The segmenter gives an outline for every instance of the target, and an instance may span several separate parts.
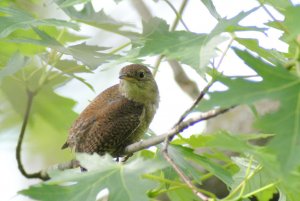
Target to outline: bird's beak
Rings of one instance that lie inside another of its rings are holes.
[[[119,77],[119,79],[127,80],[128,81],[132,81],[136,79],[128,74],[121,74]]]

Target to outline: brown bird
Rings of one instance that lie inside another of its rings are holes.
[[[139,141],[147,130],[154,116],[159,103],[159,94],[157,85],[152,74],[148,68],[139,64],[132,64],[122,68],[119,75],[120,83],[113,86],[107,89],[98,95],[84,110],[79,116],[70,129],[67,141],[62,147],[62,149],[69,147],[75,149],[75,152],[96,153],[101,155],[108,153],[115,157],[124,156],[124,148],[128,145],[133,143]]]

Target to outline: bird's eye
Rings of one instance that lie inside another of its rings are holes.
[[[145,77],[145,73],[141,71],[141,72],[138,73],[139,78],[144,78]]]

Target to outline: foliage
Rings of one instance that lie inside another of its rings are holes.
[[[32,186],[31,189],[21,191],[22,194],[29,195],[38,200],[75,200],[80,201],[82,200],[91,201],[95,200],[98,193],[107,188],[109,192],[109,200],[147,200],[146,192],[150,189],[155,187],[155,182],[141,178],[139,176],[146,173],[150,173],[165,166],[163,162],[137,159],[128,163],[125,165],[117,164],[109,155],[101,159],[99,155],[95,154],[89,157],[86,155],[79,155],[78,158],[83,167],[84,167],[90,171],[81,174],[73,170],[69,170],[63,173],[59,172],[55,172],[51,174],[52,180],[43,184],[36,186]],[[143,185],[139,185],[142,179]],[[61,186],[62,182],[64,182],[65,186]]]
[[[66,131],[77,115],[73,110],[75,103],[72,99],[58,94],[56,90],[75,79],[93,90],[92,85],[83,78],[82,73],[92,73],[102,65],[126,62],[142,62],[151,57],[161,55],[168,59],[174,59],[193,68],[199,75],[206,79],[212,78],[227,87],[225,91],[209,91],[207,99],[200,102],[194,110],[203,112],[218,108],[225,108],[242,104],[251,105],[256,101],[263,99],[279,101],[279,110],[263,116],[258,116],[254,125],[261,132],[257,134],[230,133],[225,131],[202,135],[196,133],[186,138],[180,137],[172,141],[168,151],[174,161],[193,182],[201,186],[209,177],[216,177],[229,188],[229,194],[220,200],[248,200],[253,196],[262,201],[271,199],[274,193],[279,193],[280,200],[297,201],[300,195],[300,159],[297,155],[300,151],[300,47],[298,19],[300,7],[287,0],[276,1],[272,0],[259,1],[260,7],[241,12],[231,18],[223,17],[218,13],[213,0],[201,0],[211,15],[218,21],[213,29],[204,33],[198,33],[187,30],[172,30],[166,20],[156,17],[142,23],[141,30],[138,25],[117,20],[106,14],[104,10],[96,11],[91,2],[87,0],[78,0],[56,1],[59,10],[67,15],[68,19],[44,18],[34,10],[22,5],[19,1],[0,1],[0,47],[0,68],[1,131],[13,129],[22,124],[30,93],[35,94],[30,114],[28,131],[29,141],[44,148],[38,151],[46,157],[58,156],[54,160],[58,162],[67,157],[59,151],[60,145],[56,142],[64,140]],[[79,161],[90,171],[83,173],[77,170],[57,171],[51,172],[49,181],[38,183],[18,192],[36,200],[95,200],[100,191],[108,188],[109,200],[144,200],[155,199],[163,193],[172,200],[200,200],[162,158],[159,145],[156,151],[144,150],[124,164],[116,164],[110,156],[101,157],[94,155],[79,155]],[[234,76],[224,75],[213,62],[219,54],[226,58],[226,49],[221,55],[219,47],[224,41],[228,42],[236,56],[255,72],[254,79],[240,75]],[[125,37],[128,43],[115,47],[104,47],[91,44],[87,42],[91,37],[82,35],[79,30],[82,25],[86,25]],[[270,29],[277,29],[282,31],[281,41],[286,43],[290,49],[285,53],[260,47],[257,39],[239,37],[240,32],[266,33]],[[267,13],[272,20],[263,27],[241,25],[242,20],[261,11],[266,11],[270,6],[285,17],[283,21],[276,20],[271,12]],[[267,143],[259,146],[250,142],[267,138]],[[204,190],[200,188],[202,192],[213,199],[217,199],[213,193]],[[224,152],[233,152],[239,156],[231,157]],[[75,6],[81,3],[83,7],[79,9]]]

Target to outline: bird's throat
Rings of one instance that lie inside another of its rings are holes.
[[[141,103],[145,105],[154,104],[157,108],[159,99],[158,90],[156,84],[151,82],[146,82],[138,84],[130,81],[124,80],[120,81],[119,89],[121,93],[121,94],[130,100]]]

